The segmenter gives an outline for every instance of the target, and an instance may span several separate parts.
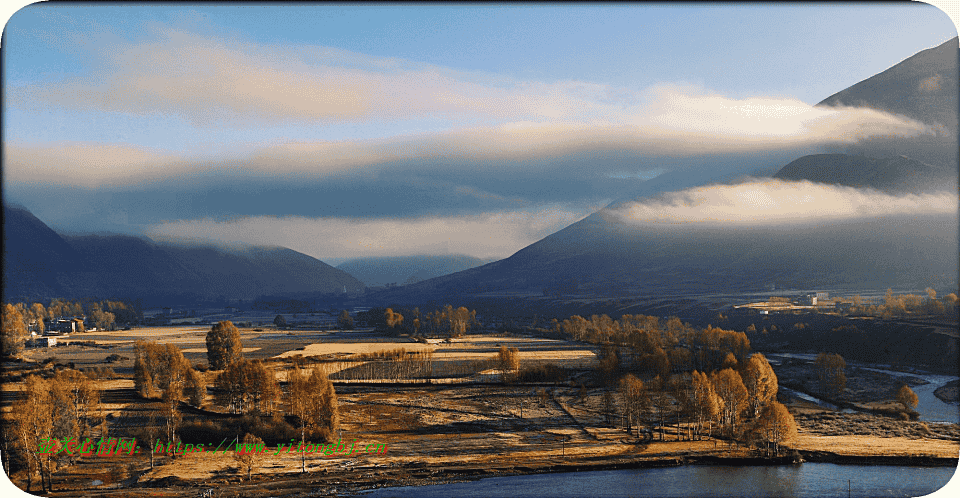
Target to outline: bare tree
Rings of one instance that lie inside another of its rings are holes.
[[[844,371],[845,367],[845,362],[842,356],[836,354],[820,353],[815,360],[815,364],[818,368],[818,374],[821,391],[825,394],[831,394],[835,396],[841,395],[845,389],[846,379]]]
[[[247,479],[250,480],[252,474],[252,470],[263,460],[264,442],[257,436],[247,433],[244,436],[240,444],[238,444],[233,456],[240,466],[240,470],[246,469],[247,475]]]
[[[621,406],[627,417],[627,422],[628,432],[631,430],[635,422],[637,429],[637,434],[639,438],[640,423],[643,418],[643,414],[649,411],[651,403],[643,382],[637,378],[632,374],[628,374],[621,378],[619,392],[621,400]]]
[[[304,371],[297,367],[288,374],[288,392],[286,398],[287,412],[295,416],[298,420],[301,432],[301,443],[305,442],[307,433],[318,433],[325,439],[332,439],[334,433],[339,427],[339,417],[336,394],[332,384],[324,373],[318,369],[314,369],[308,377]],[[305,454],[301,451],[301,471],[305,473]]]

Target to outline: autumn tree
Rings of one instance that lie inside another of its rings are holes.
[[[781,443],[794,439],[797,435],[797,425],[793,417],[784,405],[776,401],[773,401],[765,405],[758,418],[754,427],[754,432],[761,440],[773,444],[774,454],[779,454]]]
[[[739,374],[735,370],[727,368],[713,373],[710,378],[714,390],[723,403],[720,413],[723,425],[732,433],[736,430],[740,419],[740,415],[748,405],[748,393]]]
[[[846,383],[846,379],[844,371],[845,367],[845,361],[841,355],[833,353],[820,353],[817,357],[814,363],[818,369],[818,375],[821,391],[823,394],[831,394],[835,396],[839,396],[843,393]]]
[[[23,350],[25,342],[30,335],[24,323],[24,318],[20,310],[10,303],[4,305],[2,316],[2,347],[4,356],[14,357],[20,355]]]
[[[917,406],[919,401],[917,396],[914,392],[908,385],[903,383],[896,394],[897,401],[903,405],[905,411],[912,411]]]
[[[242,359],[228,365],[216,378],[215,382],[217,403],[223,406],[229,408],[232,413],[271,413],[279,397],[280,391],[273,370],[265,366],[261,360],[252,360]]]
[[[101,394],[99,389],[92,379],[76,370],[66,369],[57,372],[51,381],[51,402],[54,408],[55,425],[54,436],[62,439],[72,437],[79,439],[89,436],[92,430],[92,423],[93,417],[100,404]]]
[[[695,433],[698,437],[701,434],[704,422],[710,422],[712,427],[712,422],[718,418],[723,408],[723,401],[716,393],[710,380],[706,374],[695,370],[691,375],[692,397],[693,410],[696,418]]]
[[[43,334],[45,330],[45,325],[44,321],[47,317],[46,311],[41,303],[33,303],[30,309],[30,318],[36,322],[37,332],[39,334]]]
[[[339,428],[339,415],[336,394],[332,383],[327,377],[325,373],[318,369],[314,369],[308,377],[302,369],[296,367],[288,374],[288,391],[286,397],[287,413],[294,415],[297,419],[301,429],[301,442],[305,442],[308,433],[320,435],[324,440],[331,440],[334,434]],[[305,473],[305,454],[301,452],[301,471]]]
[[[135,344],[135,353],[134,376],[136,390],[143,396],[149,398],[154,398],[159,390],[160,398],[160,412],[164,419],[164,426],[168,443],[174,441],[182,418],[179,405],[187,398],[185,393],[189,379],[192,375],[193,369],[178,347],[172,344],[163,344],[138,340]]]
[[[209,364],[212,370],[222,370],[228,365],[242,358],[242,348],[239,330],[229,321],[220,321],[212,327],[206,336],[207,355]]]
[[[498,352],[498,361],[501,374],[501,379],[506,383],[519,368],[518,349],[516,348],[508,348],[502,344]]]
[[[755,352],[750,358],[741,372],[741,376],[749,396],[750,412],[752,417],[757,417],[764,406],[775,399],[778,389],[778,380],[773,369],[763,355]]]
[[[52,446],[53,412],[49,381],[35,375],[30,375],[25,379],[23,397],[14,402],[11,411],[12,432],[15,437],[17,451],[27,463],[27,492],[31,490],[33,475],[39,473],[42,492],[52,490],[49,477],[51,472],[52,453],[58,449]]]
[[[205,379],[203,374],[190,367],[187,373],[186,384],[184,390],[184,394],[190,404],[198,408],[202,407],[207,392]]]
[[[627,427],[629,432],[636,423],[637,435],[639,438],[640,423],[643,418],[643,414],[650,410],[650,399],[647,393],[643,382],[632,374],[626,374],[620,381],[619,392],[622,410],[627,417]]]
[[[384,315],[387,326],[391,328],[398,328],[402,325],[404,318],[402,314],[394,312],[391,308],[387,308]]]
[[[247,432],[233,454],[234,460],[238,462],[240,470],[246,469],[247,475],[247,479],[250,480],[254,468],[258,466],[263,459],[264,442],[256,436]]]
[[[338,317],[337,324],[338,322],[338,328],[342,330],[353,330],[355,326],[354,321],[347,310],[343,310]]]
[[[87,314],[88,318],[98,330],[104,330],[113,329],[115,322],[115,314],[107,311],[104,311],[99,303],[90,303]]]

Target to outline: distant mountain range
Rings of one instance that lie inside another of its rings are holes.
[[[781,227],[674,226],[642,227],[625,224],[613,211],[618,202],[523,249],[501,261],[377,294],[383,303],[402,303],[428,299],[447,299],[516,294],[595,295],[677,294],[791,287],[801,289],[824,288],[956,288],[958,268],[958,218],[956,214],[875,217],[868,213],[856,220],[815,222]],[[865,142],[847,153],[808,155],[789,162],[776,173],[774,178],[870,188],[896,195],[934,190],[957,192],[958,38],[954,38],[938,47],[922,51],[891,68],[830,97],[817,105],[868,107],[916,119],[939,129],[938,135],[907,139]]]
[[[335,294],[363,292],[364,285],[352,276],[314,258],[286,248],[251,247],[229,250],[208,246],[160,244],[147,239],[121,235],[60,236],[25,209],[3,206],[4,301],[47,301],[53,297],[82,298],[86,297],[140,299],[147,303],[184,303],[215,300],[250,299],[265,295]]]
[[[480,266],[491,261],[465,255],[418,255],[417,256],[387,257],[354,259],[337,265],[336,268],[344,271],[355,277],[369,287],[384,286],[392,284],[401,285],[410,284]]]

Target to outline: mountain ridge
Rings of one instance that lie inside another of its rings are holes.
[[[251,299],[264,295],[297,294],[342,294],[345,287],[349,294],[363,291],[364,285],[353,277],[319,260],[287,248],[273,247],[248,247],[230,251],[207,245],[163,244],[147,238],[128,235],[59,235],[25,209],[4,206],[4,300],[45,300],[57,297],[77,298],[86,297],[141,299],[148,302]]]

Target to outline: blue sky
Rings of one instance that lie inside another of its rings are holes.
[[[925,4],[784,5],[630,4],[493,5],[175,4],[35,4],[17,12],[5,26],[3,45],[5,170],[4,199],[24,205],[57,230],[135,233],[156,237],[285,245],[332,263],[348,257],[460,252],[481,257],[504,257],[616,200],[651,190],[657,175],[683,177],[674,187],[689,187],[731,175],[768,173],[801,155],[855,143],[866,124],[894,134],[911,133],[913,124],[867,111],[828,112],[810,107],[828,96],[957,35],[946,14]]]

